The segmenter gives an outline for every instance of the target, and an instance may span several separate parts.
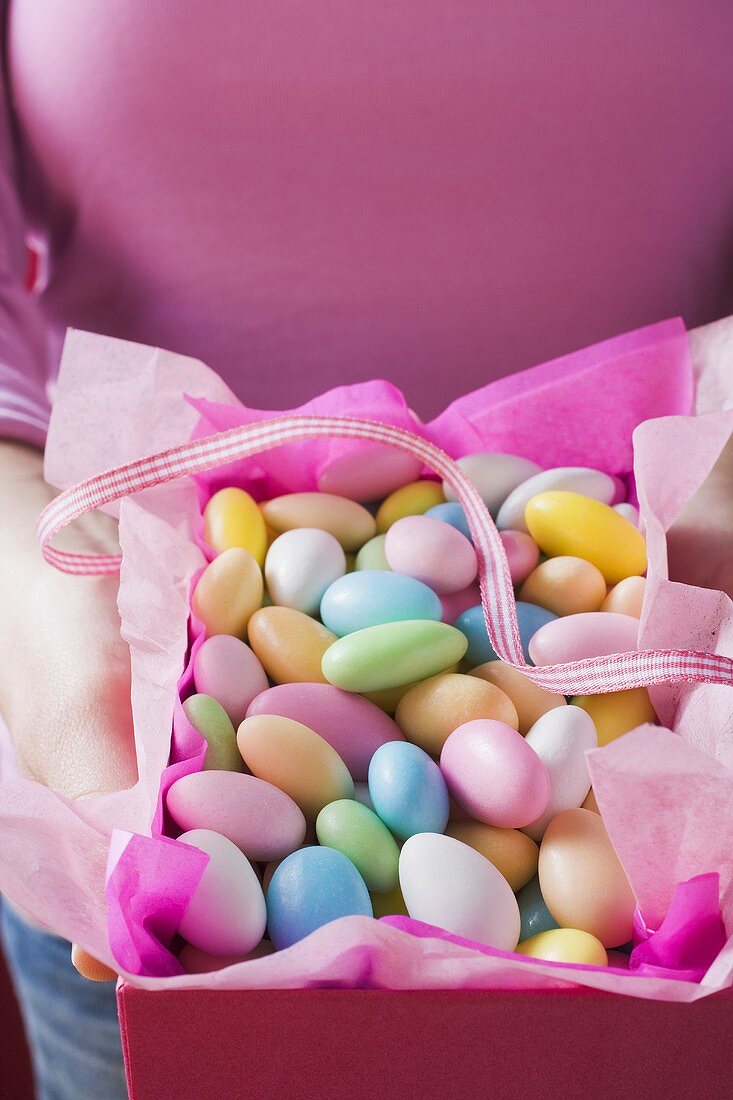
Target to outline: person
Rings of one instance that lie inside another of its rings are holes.
[[[2,5],[7,103],[2,116],[0,194],[0,635],[0,703],[22,771],[72,798],[129,786],[135,779],[126,648],[119,635],[114,578],[68,578],[43,564],[34,539],[35,518],[53,492],[43,481],[42,452],[64,330],[74,326],[194,355],[216,369],[249,406],[291,408],[329,386],[379,376],[396,382],[422,416],[432,415],[453,397],[496,377],[637,326],[680,313],[691,327],[729,312],[733,94],[733,8],[719,0],[617,0],[587,6],[571,0],[421,0],[319,0],[315,3],[167,0],[13,0]],[[5,906],[5,941],[33,1048],[39,1095],[48,1098],[124,1096],[112,988],[77,981],[64,945]],[[684,522],[699,538],[699,517],[717,522],[718,558],[707,557],[710,584],[725,566],[724,540],[733,528],[727,459]],[[113,548],[116,536],[104,517],[90,517],[79,537],[91,550]],[[32,294],[24,288],[28,241],[42,257]],[[682,550],[679,576],[696,558]]]

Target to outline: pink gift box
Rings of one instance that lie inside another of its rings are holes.
[[[591,990],[519,992],[346,990],[342,989],[148,992],[120,982],[118,1000],[130,1100],[281,1100],[285,1098],[412,1100],[479,1100],[483,1098],[569,1100],[608,1099],[658,1100],[662,1097],[702,1097],[713,1100],[731,1095],[730,1034],[733,1023],[733,992],[725,991],[689,1005],[625,998]]]

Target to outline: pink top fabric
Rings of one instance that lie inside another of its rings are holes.
[[[69,325],[168,348],[205,359],[251,407],[292,407],[335,384],[383,376],[403,388],[418,414],[432,416],[450,399],[491,379],[617,333],[678,313],[695,326],[733,308],[730,266],[733,201],[733,6],[725,0],[610,0],[602,5],[576,0],[313,0],[218,0],[14,0],[4,5],[8,106],[0,127],[0,432],[43,443],[63,331]],[[33,299],[22,290],[27,238],[44,249],[43,279]]]

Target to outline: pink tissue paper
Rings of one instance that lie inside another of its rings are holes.
[[[233,478],[261,496],[280,491],[333,486],[356,463],[372,469],[393,459],[374,445],[335,439],[288,445],[205,476],[157,487],[121,502],[119,514],[123,558],[118,605],[132,663],[132,698],[139,779],[131,790],[71,802],[29,780],[0,783],[0,886],[16,904],[145,988],[294,988],[321,985],[407,989],[465,988],[528,989],[587,986],[647,998],[690,1001],[733,984],[733,937],[723,946],[725,931],[733,933],[733,692],[716,685],[676,685],[654,689],[654,702],[664,726],[640,728],[588,756],[598,806],[638,901],[636,949],[629,970],[584,968],[522,958],[474,945],[410,921],[343,918],[283,952],[208,974],[186,975],[167,947],[204,867],[202,853],[163,837],[162,793],[176,775],[201,767],[201,745],[177,703],[189,647],[189,597],[194,577],[206,561],[197,539],[200,497]],[[677,318],[616,338],[485,387],[456,401],[429,425],[417,422],[404,395],[384,381],[337,388],[297,411],[378,419],[420,433],[456,457],[477,450],[505,450],[549,465],[592,465],[618,476],[637,493],[649,549],[649,580],[641,628],[642,647],[681,647],[733,654],[733,606],[725,595],[668,581],[665,533],[709,473],[733,428],[725,365],[733,346],[733,318],[688,335]],[[67,337],[46,455],[47,478],[60,488],[120,463],[215,431],[275,415],[245,407],[204,364],[172,353],[72,330]]]

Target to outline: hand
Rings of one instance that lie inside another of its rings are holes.
[[[0,707],[12,736],[21,772],[71,799],[132,786],[137,777],[131,717],[129,652],[120,634],[116,602],[117,578],[88,578],[63,575],[44,562],[34,536],[37,516],[54,493],[43,481],[41,454],[25,446],[3,442],[0,446],[0,552],[4,564],[0,574],[0,641],[4,658],[0,666]],[[106,516],[95,514],[71,533],[70,542],[94,552],[116,552],[116,525]],[[74,944],[71,950],[71,962],[83,976],[95,981],[114,980],[116,973]]]
[[[669,575],[671,579],[702,587],[720,590],[733,597],[733,435],[729,441],[712,472],[675,522],[668,534]]]
[[[21,445],[0,443],[0,552],[4,564],[0,574],[0,641],[4,658],[0,666],[0,707],[12,736],[21,772],[70,798],[127,788],[137,780],[131,715],[129,651],[120,633],[116,603],[117,581],[114,577],[89,578],[63,575],[44,562],[35,539],[35,521],[40,510],[55,494],[43,481],[41,454]],[[69,544],[96,552],[116,550],[116,525],[107,516],[96,515],[70,533]]]

